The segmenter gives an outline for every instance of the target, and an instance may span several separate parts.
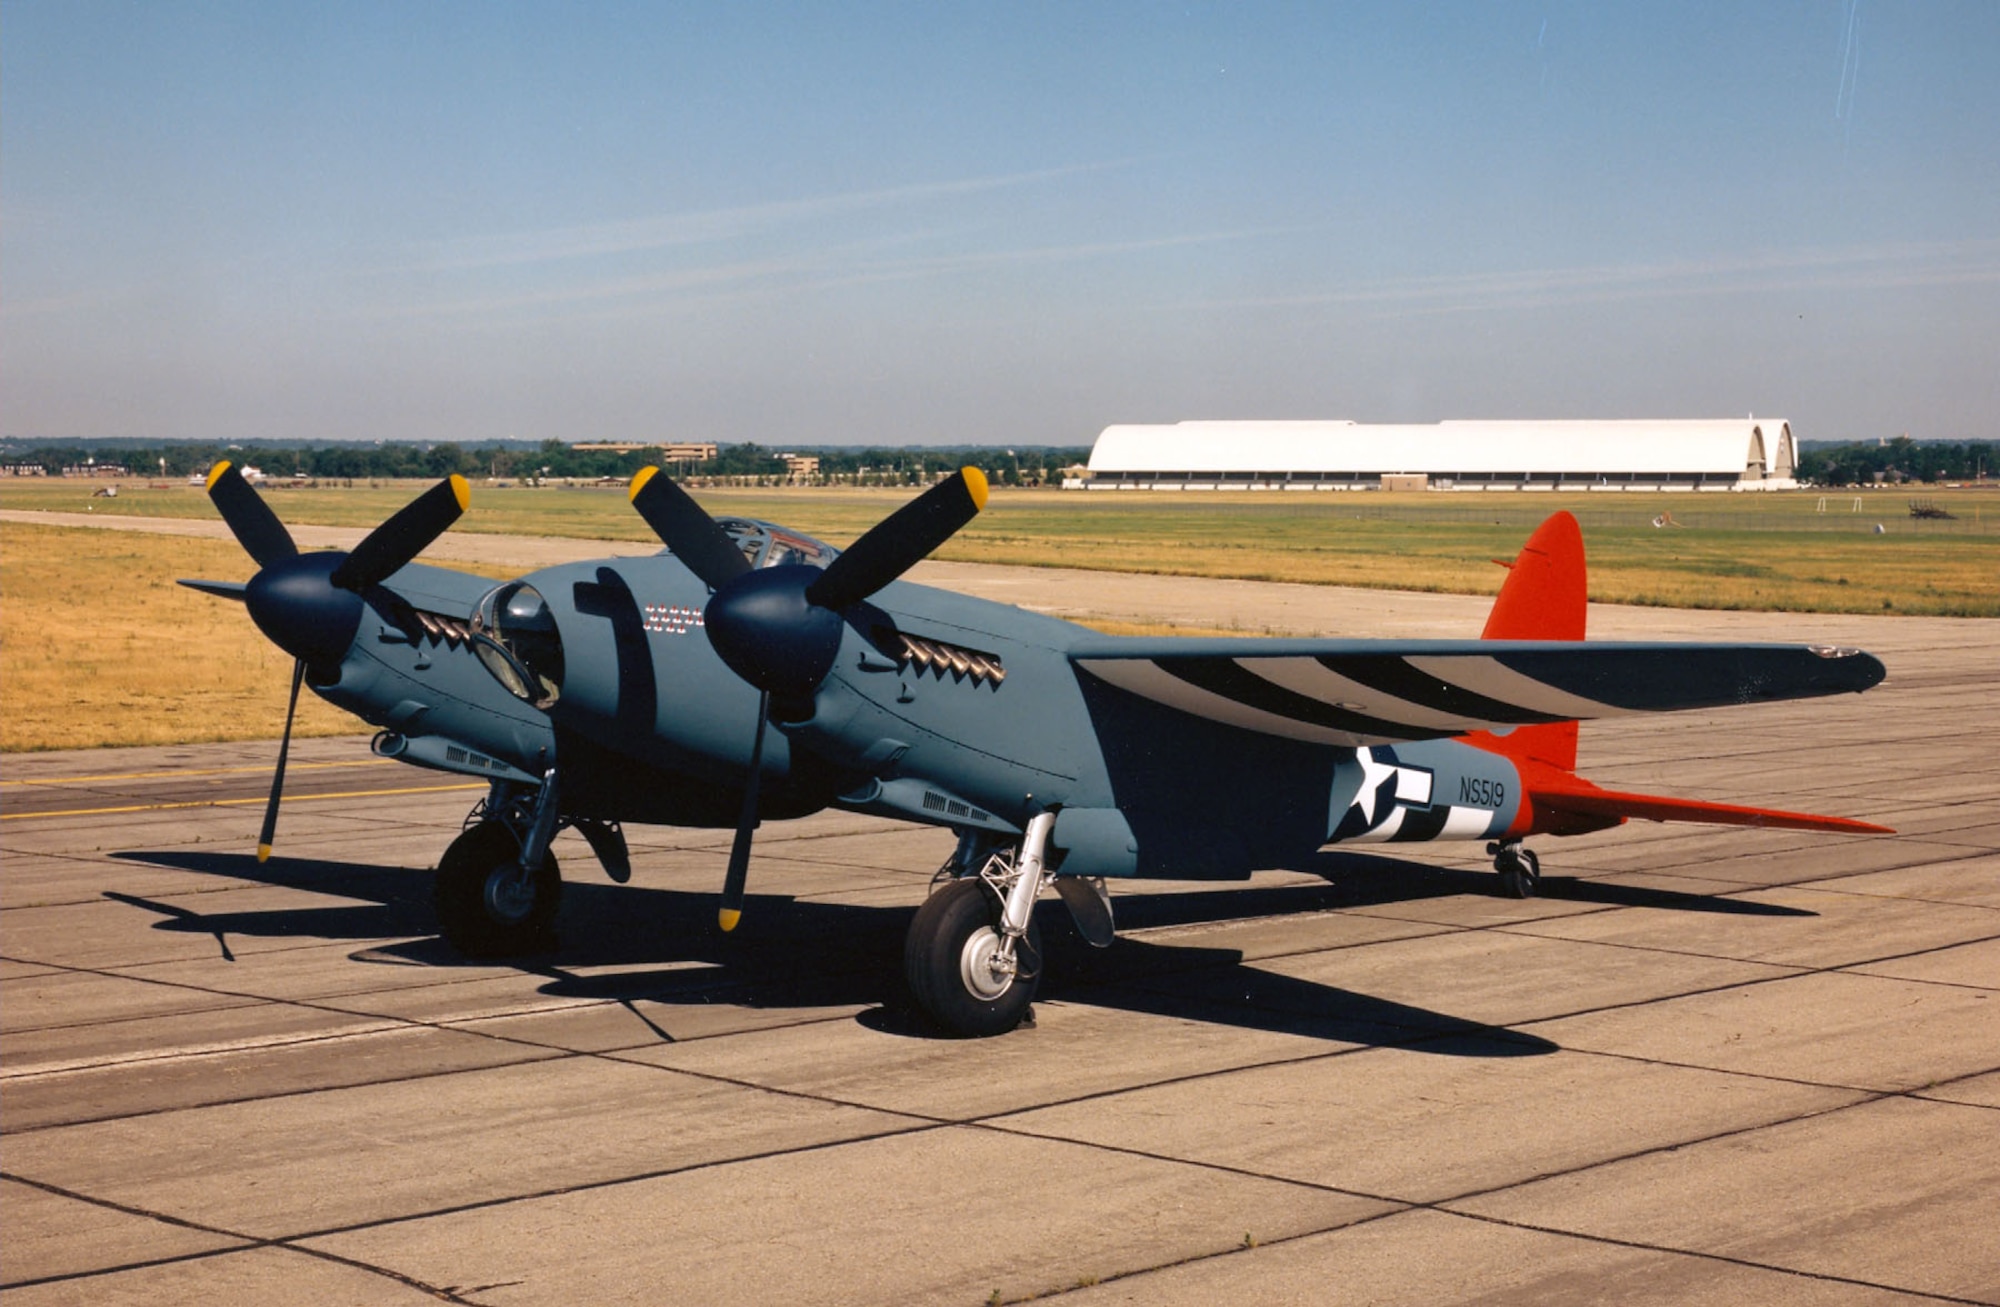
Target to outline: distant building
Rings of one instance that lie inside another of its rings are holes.
[[[1089,489],[1219,490],[1326,490],[1433,489],[1437,490],[1696,491],[1788,489],[1796,486],[1796,447],[1788,422],[1775,419],[1446,422],[1431,424],[1362,424],[1350,421],[1198,421],[1164,425],[1114,425],[1104,429],[1093,448],[1083,485]]]
[[[39,477],[47,475],[47,470],[44,465],[37,463],[15,463],[13,464],[0,464],[0,476],[19,477]]]
[[[124,464],[112,463],[98,463],[93,460],[82,464],[66,465],[60,474],[65,477],[125,477],[131,474]]]
[[[788,480],[799,481],[810,480],[818,477],[820,469],[820,457],[811,455],[779,454],[786,467],[786,476]]]
[[[712,442],[681,442],[611,441],[579,443],[572,445],[573,449],[580,452],[611,452],[621,454],[645,451],[658,453],[664,462],[701,462],[717,458],[718,446]]]

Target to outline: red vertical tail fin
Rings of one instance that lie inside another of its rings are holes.
[[[1512,563],[1483,631],[1482,639],[1511,640],[1581,641],[1585,636],[1587,592],[1585,556],[1580,528],[1574,516],[1564,510],[1549,517],[1531,536]],[[1478,734],[1477,744],[1518,760],[1530,758],[1572,772],[1576,766],[1578,726],[1574,721],[1521,726],[1504,735]]]

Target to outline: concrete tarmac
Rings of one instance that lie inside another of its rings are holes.
[[[8,756],[0,773],[0,1214],[0,1295],[10,1304],[147,1302],[822,1303],[1603,1302],[2000,1303],[2000,623],[1592,609],[1592,636],[1807,639],[1859,644],[1885,657],[1891,679],[1868,696],[1586,726],[1583,769],[1602,784],[1858,816],[1898,827],[1896,837],[1845,837],[1641,823],[1578,839],[1540,841],[1546,893],[1526,903],[1499,898],[1478,845],[1437,845],[1342,857],[1326,877],[1265,872],[1246,885],[1115,887],[1122,938],[1095,953],[1044,903],[1049,962],[1034,1026],[987,1042],[937,1039],[904,1007],[900,939],[950,836],[836,812],[761,830],[744,927],[725,938],[712,925],[728,832],[634,828],[634,881],[611,885],[572,833],[556,843],[567,883],[559,952],[510,966],[466,964],[434,937],[428,874],[478,790],[367,756],[364,736],[297,744],[276,857],[260,867],[251,854],[274,745],[263,743]],[[927,564],[924,579],[1066,612],[1332,634],[1475,635],[1486,605],[1475,599]]]

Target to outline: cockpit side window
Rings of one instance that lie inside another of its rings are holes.
[[[560,696],[565,667],[561,637],[545,600],[532,586],[516,581],[495,589],[482,600],[474,624],[474,650],[488,669],[513,695],[546,708]]]

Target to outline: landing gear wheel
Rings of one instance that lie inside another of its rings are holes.
[[[1027,1013],[1039,980],[1041,949],[1039,932],[1031,918],[1026,935],[1017,941],[1011,961],[1005,956],[997,927],[999,907],[992,892],[978,879],[961,879],[942,885],[918,911],[906,939],[905,968],[910,989],[920,1008],[953,1034],[972,1038],[1003,1034],[1019,1025]]]
[[[1516,851],[1503,850],[1496,859],[1496,868],[1499,872],[1502,891],[1505,896],[1520,899],[1533,898],[1538,890],[1540,876],[1539,859],[1533,851],[1524,848]]]
[[[465,957],[502,958],[547,950],[556,942],[553,926],[560,899],[561,882],[554,854],[545,854],[540,870],[530,874],[519,865],[520,843],[505,825],[497,821],[483,821],[462,833],[447,849],[436,873],[434,899],[442,936]]]

